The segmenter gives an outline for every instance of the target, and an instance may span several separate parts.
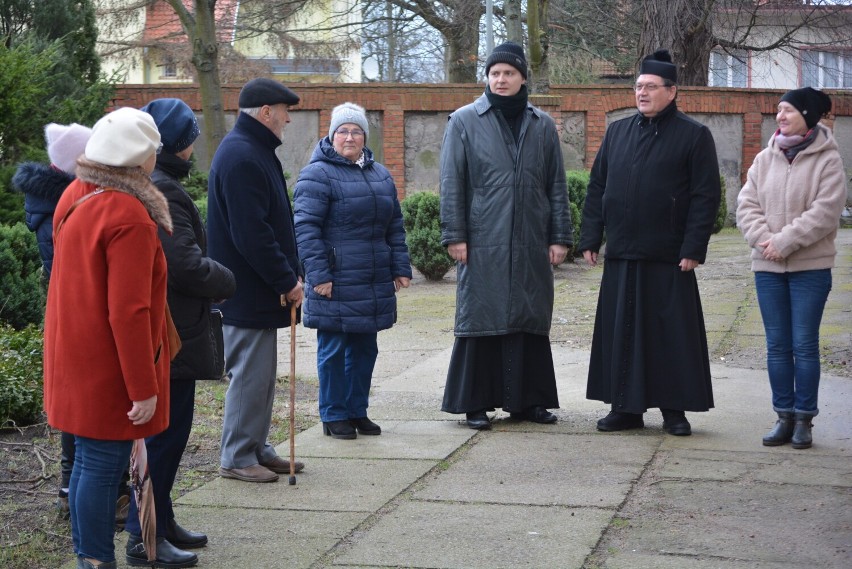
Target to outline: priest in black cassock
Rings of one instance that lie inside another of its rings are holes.
[[[605,261],[597,309],[587,387],[587,398],[611,404],[611,412],[596,423],[600,431],[616,431],[644,427],[643,415],[650,407],[662,410],[664,431],[681,437],[692,433],[684,411],[706,411],[714,406],[705,325],[694,269],[704,262],[722,192],[714,140],[708,128],[677,110],[677,69],[666,49],[643,58],[634,88],[638,113],[609,126],[594,163],[583,211],[582,234],[578,246],[588,264],[595,265],[605,238]]]
[[[548,409],[559,407],[549,335],[553,310],[554,278],[552,267],[564,262],[573,239],[564,168],[556,124],[550,116],[528,102],[527,67],[523,47],[510,41],[496,47],[486,61],[487,86],[484,95],[450,115],[441,153],[441,240],[458,264],[457,300],[454,333],[456,337],[447,377],[442,408],[447,413],[465,413],[467,426],[478,430],[491,428],[488,412],[500,407],[517,420],[549,424],[558,420]]]

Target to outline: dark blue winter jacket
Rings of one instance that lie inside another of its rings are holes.
[[[12,185],[25,194],[25,203],[26,223],[29,229],[36,234],[40,255],[42,259],[45,275],[49,279],[52,267],[53,255],[53,214],[60,197],[66,188],[75,178],[71,175],[57,168],[44,164],[30,162],[20,164],[12,180]]]
[[[412,276],[401,211],[394,182],[387,169],[373,160],[371,151],[365,147],[365,160],[363,168],[337,154],[327,136],[317,144],[309,165],[302,169],[295,188],[295,224],[299,253],[305,268],[306,277],[303,322],[305,326],[333,332],[370,333],[389,328],[396,322],[396,302],[394,278]],[[330,299],[317,294],[312,287],[332,281],[332,295]]]
[[[212,161],[208,182],[208,255],[232,271],[236,279],[236,294],[221,305],[224,324],[245,328],[279,328],[289,326],[289,310],[281,307],[280,298],[297,285],[300,268],[293,226],[293,218],[282,167],[274,151],[281,143],[280,139],[259,121],[240,111],[234,127],[222,140]]]

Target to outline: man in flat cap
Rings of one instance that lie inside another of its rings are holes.
[[[720,199],[720,177],[714,141],[709,129],[677,110],[677,70],[667,50],[659,50],[642,61],[634,89],[638,114],[610,124],[595,160],[585,201],[579,250],[590,265],[597,265],[599,251],[606,233],[605,261],[598,302],[587,385],[587,398],[611,404],[611,412],[596,423],[599,431],[617,431],[644,427],[643,414],[650,408],[660,408],[665,432],[681,437],[692,433],[684,411],[706,411],[714,407],[705,326],[694,269],[704,262]]]
[[[467,427],[480,430],[492,427],[487,413],[501,407],[512,419],[549,424],[558,420],[548,409],[559,407],[549,335],[553,309],[554,287],[553,266],[563,263],[573,240],[564,166],[554,119],[528,102],[526,59],[522,46],[508,41],[496,47],[486,61],[487,87],[481,97],[451,114],[443,139],[440,164],[442,242],[457,262],[458,276],[454,345],[442,405],[443,412],[465,414]]]
[[[236,293],[222,305],[226,364],[230,382],[225,401],[220,466],[220,476],[251,482],[275,482],[281,473],[290,473],[290,462],[279,457],[267,440],[271,420],[277,368],[277,328],[290,326],[290,305],[300,306],[303,298],[301,270],[297,252],[292,212],[282,166],[274,151],[281,145],[291,106],[299,103],[299,97],[279,82],[264,77],[247,82],[239,94],[239,112],[234,128],[224,137],[213,158],[208,181],[208,255],[234,272],[237,284]],[[297,462],[294,469],[299,472],[304,465]]]

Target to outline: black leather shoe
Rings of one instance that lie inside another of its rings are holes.
[[[556,423],[558,419],[557,416],[550,412],[545,408],[541,406],[533,406],[520,413],[510,413],[511,418],[517,420],[522,420],[543,424],[549,424]]]
[[[341,421],[332,421],[323,423],[323,431],[325,435],[338,439],[354,439],[358,437],[355,429],[348,420],[343,420]]]
[[[663,416],[663,429],[668,433],[675,436],[687,436],[691,435],[691,426],[686,417],[684,411],[665,409],[660,409]]]
[[[349,421],[359,434],[366,435],[381,435],[381,427],[372,421],[367,417],[361,417],[363,418],[350,419]]]
[[[198,562],[198,558],[196,554],[178,549],[163,537],[157,537],[157,555],[153,566],[165,568],[183,568],[195,566]],[[134,566],[145,566],[149,567],[153,564],[148,559],[141,537],[131,534],[128,538],[126,549],[126,560],[129,565]]]
[[[601,431],[609,432],[643,428],[644,423],[642,414],[626,413],[623,412],[611,411],[607,416],[597,421],[597,429]]]
[[[466,413],[466,422],[469,428],[477,430],[491,430],[491,423],[485,411],[477,411],[479,412]]]
[[[194,549],[204,547],[208,542],[208,537],[204,534],[190,531],[183,528],[177,524],[176,520],[173,518],[167,522],[165,530],[165,539],[174,546],[179,549]]]

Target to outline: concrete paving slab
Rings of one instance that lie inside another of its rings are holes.
[[[209,506],[232,508],[332,511],[342,512],[349,511],[374,512],[425,474],[435,466],[435,460],[421,460],[339,459],[311,458],[303,472],[297,475],[297,485],[288,485],[288,475],[282,475],[278,482],[261,484],[218,478],[181,497],[176,503],[189,506]]]
[[[751,465],[746,463],[704,459],[687,457],[673,452],[674,456],[665,461],[665,465],[659,474],[663,478],[684,478],[696,480],[725,480],[730,481],[740,478],[752,469]]]
[[[207,547],[195,551],[199,557],[199,566],[208,569],[222,569],[247,566],[261,568],[308,568],[366,518],[366,513],[334,512],[313,512],[278,510],[180,507],[176,513],[182,524],[189,528],[204,528],[210,540]]]
[[[481,433],[459,459],[425,487],[414,492],[417,499],[463,502],[544,505],[583,506],[614,508],[620,504],[660,443],[655,438],[630,436],[576,435],[499,432]]]
[[[844,488],[775,484],[747,481],[732,483],[721,481],[680,481],[662,480],[633,494],[619,515],[629,523],[615,533],[606,546],[619,551],[688,556],[702,558],[758,561],[768,563],[792,563],[798,567],[847,567],[852,549],[852,520],[849,515],[850,493]]]
[[[444,421],[454,420],[454,416],[441,412],[441,403],[443,395],[443,385],[440,390],[430,393],[389,391],[377,390],[371,393],[370,400],[369,414],[370,418],[378,421],[383,420],[421,420]]]
[[[460,429],[448,422],[434,421],[381,421],[382,434],[378,436],[360,436],[353,440],[339,440],[323,435],[321,424],[300,433],[296,438],[300,457],[418,459],[443,460],[475,434],[471,429]],[[285,443],[275,448],[281,456],[289,456],[289,443]]]
[[[595,509],[553,507],[549,508],[497,505],[446,504],[414,501],[401,504],[397,509],[385,515],[352,545],[335,556],[334,566],[365,566],[439,568],[445,569],[579,567],[596,543],[599,535],[608,522],[611,512]]]
[[[600,569],[801,569],[801,566],[793,562],[765,562],[753,560],[737,560],[713,558],[700,558],[681,555],[657,555],[626,553],[617,553],[603,564]]]

